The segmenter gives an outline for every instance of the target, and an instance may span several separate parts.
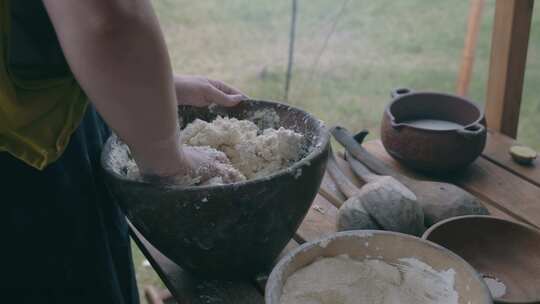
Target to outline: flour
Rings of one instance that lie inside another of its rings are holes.
[[[334,257],[322,258],[292,274],[287,280],[283,288],[283,294],[281,298],[281,304],[354,304],[358,303],[381,304],[458,304],[458,296],[454,288],[454,279],[455,273],[452,269],[438,272],[428,265],[414,258],[401,259],[398,264],[391,264],[377,259],[357,260],[344,255]]]
[[[116,135],[113,135],[112,141],[112,145],[110,153],[111,164],[119,173],[125,175],[128,179],[139,180],[140,178],[139,171],[137,166],[135,162],[131,156],[129,150],[119,139]]]
[[[300,156],[302,147],[303,135],[282,127],[278,129],[267,128],[261,131],[254,123],[248,120],[240,120],[233,118],[219,117],[210,123],[199,119],[187,125],[181,133],[181,139],[184,144],[194,146],[207,146],[215,149],[224,152],[234,168],[238,170],[248,179],[252,179],[266,176],[274,172],[287,167]]]
[[[503,282],[496,278],[483,275],[483,278],[491,293],[494,298],[499,298],[503,297],[506,293],[506,286]]]

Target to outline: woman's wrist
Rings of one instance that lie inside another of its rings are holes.
[[[186,159],[180,144],[177,132],[176,131],[173,135],[161,140],[150,143],[138,145],[134,147],[130,147],[133,156],[137,164],[141,175],[146,179],[157,179],[168,178],[181,175],[189,175],[189,167],[187,164]]]

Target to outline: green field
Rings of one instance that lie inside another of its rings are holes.
[[[376,137],[383,108],[389,100],[389,90],[397,87],[448,92],[454,92],[460,62],[470,1],[380,0],[356,0],[344,1],[300,0],[299,5],[295,60],[289,102],[310,111],[330,125],[341,124],[353,130],[370,129],[372,138]],[[175,72],[187,74],[200,74],[227,81],[257,99],[283,100],[285,75],[287,59],[291,1],[247,0],[208,1],[156,0],[154,4],[164,30]],[[522,142],[540,150],[540,84],[540,5],[535,6],[518,138]],[[494,11],[494,0],[488,0],[483,15],[470,96],[480,104],[484,104],[490,51],[491,29]],[[141,267],[141,254],[135,253],[139,282],[143,284],[159,282],[148,267]]]

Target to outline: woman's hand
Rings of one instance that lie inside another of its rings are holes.
[[[179,105],[190,105],[200,107],[208,106],[214,103],[224,106],[233,106],[244,100],[248,99],[247,96],[238,90],[220,81],[211,79],[201,76],[185,76],[183,75],[174,77],[175,88],[177,101]]]
[[[239,172],[234,172],[230,170],[230,163],[228,158],[223,152],[215,150],[210,150],[205,147],[187,146],[183,146],[183,151],[186,162],[191,170],[193,176],[199,179],[198,181],[200,184],[204,184],[209,180],[216,177],[220,177],[224,182],[228,183],[240,180]]]
[[[192,177],[197,176],[203,182],[217,176],[221,176],[224,181],[231,181],[235,179],[226,169],[224,165],[229,161],[224,154],[212,154],[198,147],[183,146],[179,149],[178,135],[174,135],[172,139],[159,145],[148,146],[150,159],[135,158],[145,179],[151,182],[171,184],[183,184],[190,183]],[[248,98],[244,93],[220,81],[213,80],[200,76],[174,76],[174,86],[176,94],[177,104],[204,107],[214,103],[224,106],[233,106]]]
[[[167,166],[160,171],[148,172],[140,172],[145,180],[153,183],[166,184],[191,185],[195,183],[202,184],[215,177],[220,177],[224,182],[229,183],[243,179],[237,173],[227,169],[229,161],[224,153],[216,150],[210,150],[204,147],[188,146],[182,146],[178,151],[177,161],[167,162]]]

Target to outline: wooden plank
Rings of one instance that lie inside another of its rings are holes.
[[[338,208],[322,196],[318,195],[313,203],[311,208],[296,233],[295,239],[300,243],[312,241],[336,232],[337,213]],[[360,187],[362,184],[353,173],[346,161],[344,161],[341,154],[336,154],[337,161],[339,166],[347,177],[349,177],[354,184]],[[339,190],[332,178],[327,174],[323,180],[324,186],[332,195],[338,197],[344,201],[345,197]]]
[[[235,282],[211,280],[201,280],[194,277],[169,259],[151,245],[137,230],[134,226],[129,223],[131,236],[137,245],[151,264],[179,304],[199,304],[214,303],[235,304],[239,303],[250,304],[264,304],[263,296],[251,282]]]
[[[338,208],[321,195],[318,194],[303,222],[297,231],[295,239],[300,243],[312,241],[336,232],[337,214]],[[345,160],[343,160],[343,155],[337,152],[336,157],[338,165],[343,172],[356,186],[361,187],[362,183],[354,174]],[[344,202],[346,199],[344,195],[339,191],[337,186],[329,174],[326,174],[322,184],[331,194]]]
[[[511,137],[516,138],[518,124],[528,46],[534,0],[497,0],[496,4],[492,39],[490,65],[487,88],[486,109],[486,115],[489,127]]]
[[[408,176],[414,178],[422,180],[437,180],[435,179],[426,177],[426,176],[405,167],[401,165],[390,156],[384,149],[380,141],[371,141],[363,145],[370,152],[375,155],[386,164],[396,171]],[[507,219],[516,220],[516,218],[511,216],[495,206],[491,204],[486,203],[485,206],[489,211],[491,215]]]
[[[331,177],[328,173],[326,173],[323,179],[321,186],[321,188],[323,188],[329,192],[337,199],[341,201],[345,201],[346,197],[338,190],[336,185],[333,181]]]
[[[512,160],[509,154],[509,150],[512,145],[516,144],[513,139],[498,132],[489,131],[486,146],[482,156],[509,171],[526,180],[540,187],[540,165],[536,159],[531,166],[519,165]]]
[[[363,145],[365,148],[383,162],[389,166],[397,172],[412,178],[423,180],[428,180],[431,179],[414,171],[402,166],[391,157],[384,149],[380,141],[371,141]],[[489,211],[491,215],[502,218],[517,221],[516,217],[513,217],[494,206],[486,203],[486,207]],[[350,168],[347,164],[342,158],[337,158],[338,162],[346,175],[350,177],[350,175],[354,175],[353,171]],[[331,180],[327,183],[334,183]],[[358,182],[357,185],[361,185]],[[333,187],[337,188],[336,186]]]
[[[318,194],[304,220],[297,231],[295,236],[295,240],[300,243],[312,241],[335,232],[336,230],[337,208],[321,196]]]
[[[540,228],[540,188],[483,158],[480,158],[464,172],[458,176],[449,178],[443,180],[447,182],[451,182],[463,188],[472,193],[487,203],[486,207],[495,215],[501,216],[505,214],[515,220],[519,220]],[[382,146],[381,142],[379,140],[366,143],[364,145],[366,149],[393,168],[406,174],[418,178],[423,178],[419,174],[415,174],[410,170],[405,168],[389,156]]]
[[[365,144],[364,143],[364,147],[378,158],[397,172],[398,172],[409,177],[421,180],[429,180],[431,179],[419,173],[402,166],[389,155],[384,149],[380,141],[373,141]],[[487,208],[491,215],[502,218],[512,220],[518,220],[498,208],[490,204],[484,204],[486,208]]]
[[[362,187],[365,183],[358,178],[354,173],[352,169],[344,158],[344,155],[339,155],[336,159],[337,162],[340,168],[345,175],[358,187]]]

